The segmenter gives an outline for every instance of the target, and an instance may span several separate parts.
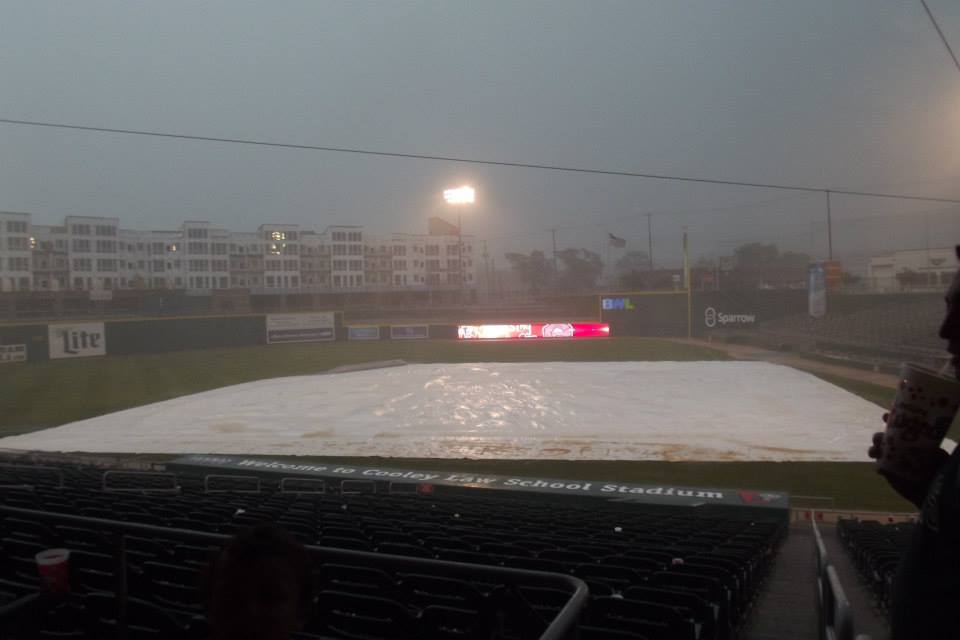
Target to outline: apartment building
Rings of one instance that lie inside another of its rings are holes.
[[[201,296],[220,289],[241,288],[260,293],[415,290],[472,288],[476,286],[473,238],[432,227],[429,234],[396,233],[384,236],[370,236],[358,225],[332,225],[319,232],[299,225],[264,223],[255,232],[231,231],[213,226],[209,221],[187,221],[171,230],[139,230],[120,228],[119,218],[68,216],[60,226],[34,225],[28,213],[0,212],[0,291],[110,290],[115,289],[174,289]]]

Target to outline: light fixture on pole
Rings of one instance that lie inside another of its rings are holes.
[[[476,196],[475,189],[466,185],[460,187],[447,189],[443,191],[443,196],[447,204],[457,206],[474,204]],[[458,256],[461,303],[463,298],[463,292],[465,281],[465,276],[462,235],[462,215],[460,210],[458,210],[457,228],[458,234]]]

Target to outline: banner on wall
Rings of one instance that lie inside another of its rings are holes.
[[[0,344],[0,364],[16,362],[23,362],[27,360],[25,344]]]
[[[478,473],[474,471],[433,471],[400,469],[387,467],[364,467],[332,462],[314,463],[302,463],[263,458],[246,458],[241,456],[189,455],[170,461],[170,465],[249,472],[265,472],[290,476],[326,478],[340,482],[347,480],[386,481],[400,483],[419,483],[421,491],[432,491],[434,486],[481,488],[557,494],[581,497],[585,496],[659,504],[694,506],[713,504],[781,509],[789,509],[789,494],[778,492],[676,486],[667,484],[649,485],[616,482],[568,480],[545,477],[525,477]]]
[[[605,323],[525,323],[515,324],[459,325],[458,330],[458,340],[491,340],[524,339],[583,338],[608,337],[610,333],[609,325]]]
[[[106,337],[103,322],[93,323],[54,324],[48,325],[49,358],[54,359],[99,356],[106,354]]]
[[[391,339],[424,339],[429,338],[429,325],[393,325],[390,328],[390,335]]]
[[[318,313],[277,314],[270,314],[266,316],[266,339],[268,344],[299,342],[329,341],[335,339],[334,312],[320,312]]]
[[[808,312],[810,316],[817,318],[823,317],[826,313],[826,297],[827,293],[826,274],[824,263],[815,263],[810,265],[808,273]]]
[[[348,329],[348,340],[380,340],[380,326],[350,326]]]

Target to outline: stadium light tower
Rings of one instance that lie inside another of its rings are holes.
[[[462,210],[463,206],[474,204],[476,198],[475,189],[470,186],[464,185],[460,187],[447,189],[443,191],[443,196],[448,205],[456,206],[458,210],[458,255],[460,283],[460,291],[461,303],[463,300],[463,294],[465,282],[465,274],[462,235]]]

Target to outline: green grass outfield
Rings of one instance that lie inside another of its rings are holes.
[[[536,361],[727,360],[722,351],[694,345],[642,338],[613,338],[591,341],[464,343],[453,341],[392,341],[295,344],[12,364],[0,366],[0,436],[22,433],[191,393],[264,378],[318,373],[340,365],[399,358],[411,362],[513,362]],[[389,461],[390,466],[466,470],[603,481],[652,482],[790,491],[793,495],[832,496],[838,508],[909,510],[910,505],[898,497],[875,474],[870,463],[805,462],[801,463],[744,462],[570,461],[441,460],[394,460]],[[821,375],[825,379],[878,404],[888,405],[894,390],[852,379]]]

